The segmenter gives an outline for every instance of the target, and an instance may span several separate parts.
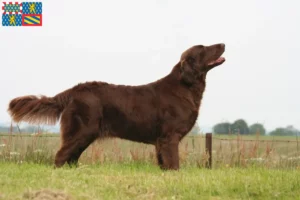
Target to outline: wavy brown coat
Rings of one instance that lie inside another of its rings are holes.
[[[202,97],[205,89],[207,72],[214,67],[223,63],[226,60],[221,56],[225,49],[225,44],[217,44],[209,46],[197,45],[190,48],[181,55],[180,61],[176,64],[168,75],[157,81],[145,85],[133,86],[117,85],[100,82],[88,82],[80,84],[53,97],[22,96],[11,100],[8,110],[15,122],[25,121],[34,124],[40,123],[49,124],[55,124],[60,118],[61,128],[61,146],[55,157],[55,164],[57,168],[67,163],[72,164],[77,164],[79,158],[82,153],[92,142],[98,138],[109,137],[116,137],[138,142],[155,145],[158,164],[163,169],[179,169],[179,165],[178,144],[194,125],[197,118]]]

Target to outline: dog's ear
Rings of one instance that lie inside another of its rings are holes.
[[[190,64],[185,60],[183,60],[182,62],[181,60],[181,65],[180,69],[181,73],[181,78],[183,82],[189,85],[191,85],[195,82],[196,78],[196,75],[194,70]]]

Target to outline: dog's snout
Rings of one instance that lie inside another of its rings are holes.
[[[225,43],[218,43],[214,44],[210,46],[207,46],[216,50],[218,49],[225,50]]]

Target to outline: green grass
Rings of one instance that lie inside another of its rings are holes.
[[[77,168],[70,168],[66,167],[58,169],[54,169],[51,165],[0,163],[0,199],[43,199],[41,195],[49,197],[44,199],[50,199],[50,195],[57,197],[52,199],[68,199],[62,197],[67,195],[72,199],[175,199],[281,199],[300,199],[300,169],[292,170],[272,170],[264,168],[239,168],[201,169],[193,167],[184,167],[177,171],[162,171],[156,166],[151,164],[136,163],[91,165],[82,165]],[[35,192],[44,190],[44,192],[37,193]],[[62,193],[60,198],[58,197],[60,193]]]
[[[207,157],[205,153],[205,136],[186,137],[180,145],[180,160],[181,168],[179,172],[169,171],[161,171],[156,164],[155,151],[154,146],[117,139],[111,139],[96,141],[81,155],[79,168],[71,168],[66,167],[58,169],[53,168],[54,156],[60,145],[60,138],[55,135],[42,135],[37,136],[13,135],[0,135],[0,199],[11,200],[25,199],[30,200],[55,199],[60,200],[67,199],[82,200],[105,199],[209,199],[217,200],[224,199],[300,199],[300,157],[299,144],[295,138],[280,137],[272,138],[264,135],[258,139],[254,136],[213,136],[213,170],[203,168]]]

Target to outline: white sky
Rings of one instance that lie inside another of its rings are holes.
[[[31,94],[41,94],[52,96],[80,82],[97,80],[118,84],[138,85],[154,81],[168,74],[179,59],[182,52],[191,46],[198,44],[208,45],[221,42],[226,43],[226,63],[210,72],[207,77],[207,86],[200,111],[199,122],[200,126],[210,126],[223,121],[233,121],[242,117],[250,124],[257,122],[263,123],[268,130],[281,126],[293,125],[300,129],[300,92],[299,75],[300,29],[299,25],[300,17],[300,2],[296,0],[285,1],[273,0],[230,0],[208,1],[200,0],[190,1],[160,0],[110,1],[88,0],[83,1],[65,0],[43,0],[43,27],[0,27],[0,122],[9,122],[10,118],[6,111],[10,99],[19,96]]]

